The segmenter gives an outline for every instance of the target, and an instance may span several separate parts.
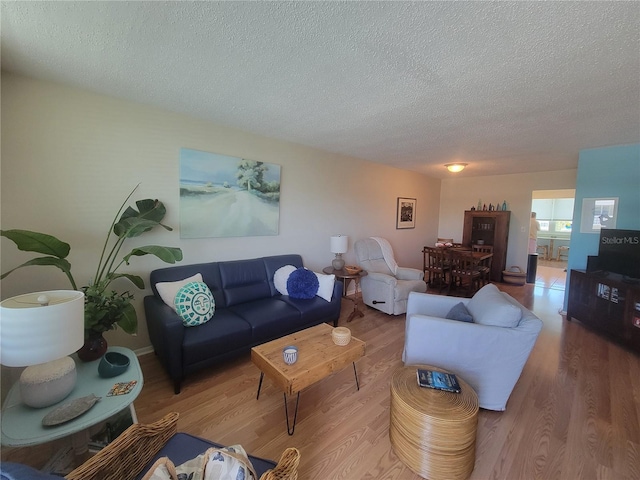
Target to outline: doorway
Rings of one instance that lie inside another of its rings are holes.
[[[575,189],[563,189],[561,190],[538,190],[532,192],[531,212],[536,212],[536,218],[540,226],[538,234],[537,245],[538,260],[536,276],[536,286],[564,291],[566,280],[569,249],[575,198]]]

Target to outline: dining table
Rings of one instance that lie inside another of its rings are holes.
[[[484,252],[474,251],[471,247],[463,246],[458,247],[441,247],[446,249],[451,252],[459,252],[469,254],[476,262],[480,262],[487,259],[493,257],[493,252]]]
[[[463,246],[458,246],[454,247],[446,247],[449,252],[455,252],[459,254],[471,257],[474,266],[478,267],[484,262],[489,259],[493,257],[493,252],[488,252],[474,251],[471,247]],[[449,280],[449,291],[451,287],[452,277]]]

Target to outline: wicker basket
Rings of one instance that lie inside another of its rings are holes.
[[[526,274],[520,267],[516,266],[512,266],[507,270],[503,270],[503,279],[504,283],[515,285],[524,285],[525,283]]]
[[[345,327],[337,327],[332,330],[332,336],[333,342],[337,345],[344,346],[350,343],[351,337],[351,333],[349,329]]]

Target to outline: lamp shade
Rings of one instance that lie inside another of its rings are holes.
[[[333,253],[338,253],[340,254],[348,252],[348,236],[342,235],[331,236],[330,247],[330,251]]]
[[[32,293],[13,297],[0,302],[0,363],[5,366],[18,367],[35,365],[58,359],[77,351],[84,343],[84,293],[73,290],[59,290]]]

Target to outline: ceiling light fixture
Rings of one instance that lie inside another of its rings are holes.
[[[453,163],[451,164],[445,164],[445,166],[448,170],[449,172],[456,173],[461,171],[469,164],[465,163]]]

